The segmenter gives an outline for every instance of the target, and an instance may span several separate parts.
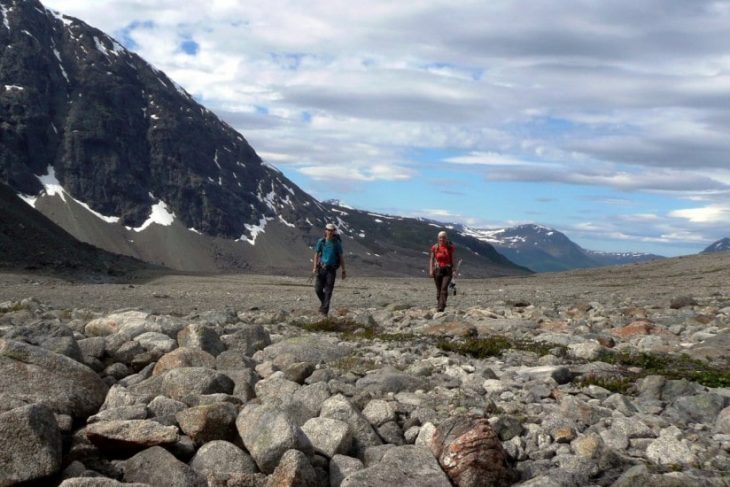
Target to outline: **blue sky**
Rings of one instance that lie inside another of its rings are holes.
[[[419,2],[313,0],[309,1],[169,0],[45,0],[45,5],[104,30],[183,86],[195,98],[241,132],[261,156],[318,199],[335,199],[362,209],[462,223],[484,229],[533,222],[554,227],[584,247],[595,250],[651,252],[669,256],[694,253],[730,233],[730,0],[649,0],[637,1],[543,0],[481,1],[426,0]]]

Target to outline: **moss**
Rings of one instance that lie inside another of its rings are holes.
[[[332,363],[331,366],[344,372],[352,372],[358,375],[363,375],[369,371],[380,367],[373,361],[356,355],[350,355],[341,358]]]
[[[494,336],[486,338],[469,338],[463,341],[457,342],[442,340],[437,343],[438,347],[443,350],[471,356],[477,358],[484,358],[488,357],[499,356],[506,350],[516,350],[533,352],[541,356],[551,353],[557,353],[561,355],[564,353],[564,347],[525,340],[512,340],[506,337],[500,336]]]
[[[31,308],[27,305],[19,303],[15,303],[11,306],[10,307],[3,310],[0,310],[0,314],[2,314],[20,311],[23,310],[27,310]]]
[[[313,323],[300,324],[300,327],[311,332],[333,332],[342,334],[342,339],[350,341],[365,340],[400,341],[406,341],[415,338],[413,334],[389,333],[385,333],[376,326],[366,326],[347,319],[336,319],[328,317]]]
[[[608,363],[632,367],[641,367],[640,377],[651,375],[661,375],[669,379],[684,379],[702,384],[708,387],[730,387],[730,370],[713,366],[706,362],[692,358],[685,354],[680,355],[640,353],[631,353],[622,351],[603,354],[602,360]]]
[[[580,387],[586,387],[592,385],[601,387],[611,392],[625,395],[632,392],[635,383],[635,379],[630,377],[617,376],[611,377],[589,375],[585,375],[576,380],[574,383]]]

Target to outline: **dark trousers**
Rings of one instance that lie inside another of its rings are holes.
[[[323,266],[318,269],[315,282],[315,291],[321,303],[319,311],[324,314],[328,314],[332,295],[336,278],[336,268],[331,266]]]
[[[444,311],[448,296],[449,285],[452,279],[452,267],[437,267],[434,272],[434,277],[437,293],[437,311]]]

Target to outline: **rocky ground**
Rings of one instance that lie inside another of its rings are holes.
[[[283,486],[472,485],[572,486],[727,486],[730,464],[730,253],[612,268],[517,278],[459,282],[445,313],[435,313],[432,282],[425,278],[379,280],[355,277],[337,283],[332,316],[325,321],[315,313],[314,295],[305,277],[148,275],[126,283],[75,283],[29,274],[0,275],[0,458],[0,486],[27,481],[38,485],[105,486],[123,482],[141,485]]]

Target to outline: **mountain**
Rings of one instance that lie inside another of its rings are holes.
[[[78,20],[46,9],[36,0],[0,0],[0,115],[0,182],[6,183],[30,205],[78,239],[109,251],[180,270],[210,272],[302,273],[311,269],[312,248],[327,221],[338,222],[355,272],[395,275],[422,273],[426,263],[424,253],[435,239],[435,230],[425,221],[374,216],[364,211],[346,211],[333,204],[320,203],[263,160],[240,134],[200,104],[168,77],[100,31]],[[490,245],[471,237],[463,237],[463,246],[473,249],[469,256],[471,272],[481,276],[527,273],[495,252]],[[419,238],[407,243],[404,238]]]
[[[7,185],[0,183],[0,208],[3,214],[0,223],[0,269],[31,270],[41,270],[59,274],[72,274],[97,280],[115,276],[127,275],[133,272],[151,268],[151,266],[132,258],[110,253],[80,242],[20,199]]]
[[[463,228],[464,233],[491,244],[503,255],[513,262],[526,267],[536,272],[548,272],[641,262],[663,258],[659,255],[631,252],[621,253],[599,252],[584,249],[573,242],[564,234],[554,229],[539,225],[527,224],[508,228],[498,229],[481,229]]]
[[[723,252],[730,251],[730,238],[724,238],[715,242],[703,250],[701,253],[706,253]]]

